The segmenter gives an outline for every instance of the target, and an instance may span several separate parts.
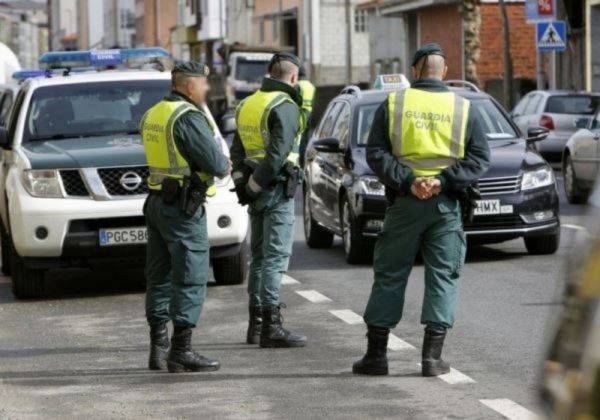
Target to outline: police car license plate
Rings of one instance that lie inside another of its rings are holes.
[[[129,228],[124,228],[102,229],[99,230],[99,240],[100,246],[107,246],[128,245],[143,244],[147,243],[148,235],[146,227],[133,227]]]
[[[513,214],[513,205],[501,205],[500,200],[477,200],[477,207],[474,212],[474,215],[478,216],[485,215]]]

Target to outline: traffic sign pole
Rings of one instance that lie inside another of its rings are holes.
[[[537,90],[544,90],[544,74],[543,61],[543,57],[542,53],[538,51],[536,55],[537,58],[536,63],[537,88]]]

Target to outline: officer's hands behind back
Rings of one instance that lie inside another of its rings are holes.
[[[414,181],[411,187],[411,193],[416,197],[422,200],[426,200],[434,196],[438,195],[441,191],[441,183],[439,179],[433,178],[418,177]]]

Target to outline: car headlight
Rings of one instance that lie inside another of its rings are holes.
[[[383,184],[375,177],[365,176],[366,177],[361,177],[355,185],[356,190],[359,194],[374,195],[382,196],[385,195],[385,188]]]
[[[521,190],[529,190],[547,186],[551,185],[555,183],[555,179],[554,174],[552,168],[544,167],[536,170],[524,172],[521,185]]]
[[[23,183],[28,193],[34,197],[53,198],[62,198],[63,196],[58,171],[54,170],[23,170]]]

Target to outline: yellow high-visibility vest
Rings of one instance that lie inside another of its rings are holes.
[[[267,92],[259,90],[242,101],[236,110],[236,121],[238,133],[246,154],[246,164],[254,169],[266,155],[266,149],[270,141],[270,134],[268,125],[268,121],[270,113],[275,107],[285,102],[289,102],[297,106],[297,105],[288,94],[280,91]],[[300,125],[299,130],[294,141],[292,152],[288,155],[287,160],[297,166],[299,161],[299,146],[302,132],[304,131],[305,123],[304,113],[300,112]]]
[[[470,102],[462,97],[452,92],[432,92],[411,88],[401,91],[391,93],[388,97],[387,103],[389,119],[388,131],[393,153],[401,163],[411,168],[415,176],[435,176],[464,156],[466,131]]]
[[[311,114],[313,110],[313,103],[316,91],[316,87],[308,80],[299,80],[298,83],[303,101],[302,105],[302,109]]]
[[[173,178],[181,181],[192,174],[188,163],[178,150],[174,138],[174,129],[176,121],[187,112],[198,112],[204,117],[214,135],[215,130],[210,119],[205,116],[203,112],[193,105],[186,101],[171,101],[163,100],[151,108],[144,116],[141,123],[141,135],[149,167],[148,187],[153,190],[161,190],[164,178]],[[214,184],[214,177],[208,173],[198,172],[200,179],[208,185],[206,196],[210,197],[216,195],[216,188]]]

